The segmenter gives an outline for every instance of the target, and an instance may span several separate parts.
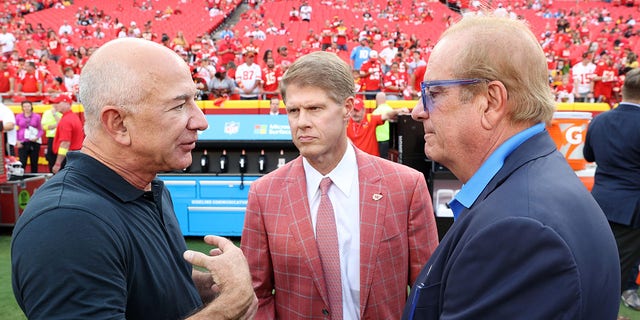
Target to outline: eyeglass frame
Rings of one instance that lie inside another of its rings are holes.
[[[423,111],[427,112],[432,113],[435,108],[435,103],[431,94],[427,94],[428,90],[425,90],[430,87],[443,86],[467,85],[476,84],[482,82],[489,81],[488,79],[478,78],[464,78],[462,79],[438,80],[429,81],[425,81],[421,82],[421,96]]]

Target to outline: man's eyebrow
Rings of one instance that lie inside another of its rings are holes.
[[[195,93],[195,91],[193,95],[185,94],[181,94],[173,98],[173,101],[181,101],[190,99],[194,97]]]

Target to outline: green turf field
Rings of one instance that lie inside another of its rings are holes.
[[[26,319],[15,301],[11,287],[10,266],[10,229],[5,228],[0,231],[0,312],[1,318],[5,320],[22,319]],[[186,239],[188,248],[207,253],[211,247],[205,244],[200,237],[189,237]],[[628,317],[633,320],[640,320],[640,312],[631,310],[621,305],[620,314]],[[239,245],[237,239],[232,239]]]

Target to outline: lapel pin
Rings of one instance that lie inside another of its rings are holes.
[[[374,201],[378,201],[383,198],[383,195],[380,193],[375,193],[377,194],[373,194],[372,198]]]

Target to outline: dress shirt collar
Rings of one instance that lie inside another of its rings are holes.
[[[336,167],[330,173],[325,176],[321,175],[317,170],[310,165],[306,158],[303,157],[303,165],[306,177],[308,198],[312,200],[319,190],[320,181],[325,177],[329,177],[336,186],[349,198],[352,184],[357,182],[355,175],[358,169],[354,147],[349,142],[345,153]]]

